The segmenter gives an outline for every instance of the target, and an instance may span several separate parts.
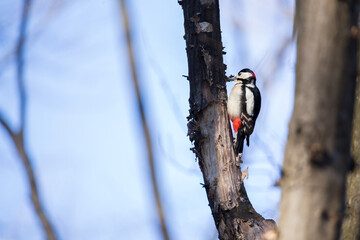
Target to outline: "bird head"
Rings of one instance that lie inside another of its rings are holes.
[[[255,84],[256,82],[256,77],[253,71],[247,68],[244,68],[239,72],[235,78],[235,82],[237,83],[250,84]]]

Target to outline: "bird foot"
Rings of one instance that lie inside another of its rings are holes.
[[[235,158],[236,165],[239,167],[240,167],[240,164],[243,163],[242,158],[242,153],[238,153],[238,154]]]
[[[233,140],[233,147],[235,151],[236,151],[236,150],[238,146],[238,141],[236,136]],[[239,152],[239,154],[240,154],[240,153]]]

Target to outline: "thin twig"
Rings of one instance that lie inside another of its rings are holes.
[[[143,130],[145,136],[148,154],[148,162],[151,173],[151,177],[155,199],[156,201],[158,214],[161,224],[162,235],[164,240],[169,240],[169,237],[167,227],[163,210],[160,197],[156,176],[153,153],[152,150],[152,144],[147,122],[145,114],[138,81],[136,68],[134,58],[132,47],[132,43],[130,33],[129,21],[126,7],[125,0],[120,0],[124,27],[126,32],[126,36],[128,52],[130,65],[131,65],[132,77],[136,93],[138,109],[141,116]]]
[[[26,38],[32,37],[31,38],[33,43],[37,41],[41,36],[47,28],[48,25],[55,19],[55,15],[59,13],[64,6],[66,0],[53,0],[50,6],[47,10],[46,12],[40,19],[33,28],[31,34],[26,34]],[[10,64],[13,57],[17,57],[16,56],[18,49],[18,45],[16,45],[11,48],[4,54],[2,56],[0,59],[0,81],[4,79],[1,79],[1,75]],[[67,5],[71,2],[65,4],[67,4]]]
[[[24,45],[26,38],[26,33],[28,22],[29,16],[29,12],[32,2],[32,0],[24,0],[24,5],[21,22],[19,32],[19,36],[16,50],[17,72],[17,80],[20,102],[20,132],[22,132],[25,124],[26,106],[26,94],[24,86]]]
[[[0,124],[4,127],[6,131],[9,135],[14,142],[16,140],[14,140],[15,135],[13,131],[11,129],[9,125],[5,120],[1,113],[0,114]]]
[[[2,115],[0,115],[0,122],[10,136],[16,148],[24,166],[26,170],[27,176],[31,191],[31,199],[35,210],[41,222],[43,228],[46,234],[47,240],[57,240],[56,235],[51,223],[48,218],[43,209],[43,205],[40,200],[35,174],[28,155],[25,149],[23,135],[25,123],[26,109],[26,94],[24,84],[24,47],[26,39],[26,33],[29,16],[29,11],[31,6],[32,0],[24,0],[24,6],[20,25],[19,36],[16,49],[17,82],[19,94],[20,102],[20,127],[18,132],[14,132],[6,121]]]
[[[15,143],[19,154],[26,171],[31,190],[31,199],[36,212],[42,224],[43,230],[45,231],[47,239],[50,240],[55,240],[57,239],[53,226],[48,217],[44,211],[43,203],[42,203],[40,198],[39,195],[35,174],[28,155],[25,149],[23,141],[23,136],[22,134],[18,134],[16,139],[18,140]]]

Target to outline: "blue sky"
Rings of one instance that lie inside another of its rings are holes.
[[[160,239],[155,205],[153,201],[144,145],[127,58],[125,39],[118,2],[110,0],[90,0],[64,1],[36,0],[33,5],[29,27],[29,37],[26,47],[26,89],[28,96],[28,108],[25,143],[35,168],[41,194],[47,210],[62,239]],[[204,189],[200,185],[203,179],[187,136],[186,119],[188,108],[189,87],[186,79],[187,69],[182,10],[176,1],[138,1],[128,1],[136,60],[139,71],[139,79],[151,130],[160,187],[170,234],[173,239],[216,239],[216,232]],[[243,169],[249,166],[250,177],[245,183],[250,199],[257,211],[267,218],[277,218],[280,190],[272,185],[278,179],[287,135],[287,127],[293,105],[295,52],[293,43],[285,45],[292,33],[293,1],[265,0],[248,1],[222,0],[220,4],[223,42],[226,53],[224,60],[228,67],[227,74],[235,74],[246,66],[255,71],[263,98],[262,108],[250,147],[245,149]],[[43,239],[43,234],[32,208],[23,168],[12,144],[4,129],[0,129],[0,239]],[[0,2],[0,110],[8,119],[14,129],[18,126],[18,103],[16,90],[14,57],[12,53],[16,40],[22,1],[7,0]],[[285,44],[283,54],[279,54]]]

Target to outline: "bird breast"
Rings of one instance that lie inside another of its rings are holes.
[[[236,118],[241,118],[241,112],[242,114],[245,110],[248,115],[253,116],[254,112],[254,97],[253,93],[250,88],[250,87],[246,86],[242,89],[242,84],[238,84],[233,87],[233,88],[230,93],[227,105],[228,113],[232,121]],[[245,95],[245,108],[247,109],[243,109],[243,104],[241,104],[242,96]]]

